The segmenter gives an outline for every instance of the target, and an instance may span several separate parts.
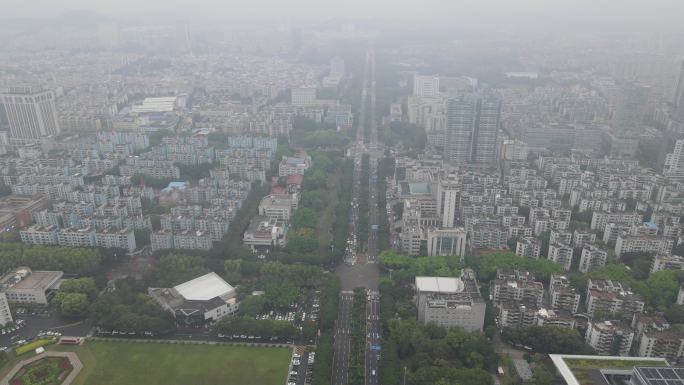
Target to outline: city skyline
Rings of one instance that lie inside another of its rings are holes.
[[[684,385],[684,113],[684,3],[680,0],[531,0],[379,1],[115,0],[0,0],[5,11],[0,17],[0,373],[0,383],[149,384],[312,385]]]
[[[214,22],[224,19],[234,20],[238,24],[270,22],[277,20],[285,24],[289,21],[319,21],[336,18],[369,18],[408,21],[429,26],[460,26],[468,28],[502,28],[535,31],[547,29],[570,30],[609,35],[611,31],[623,33],[666,32],[682,32],[676,15],[684,11],[684,5],[676,0],[632,0],[627,3],[617,0],[564,0],[551,2],[538,0],[528,0],[516,1],[515,7],[506,7],[509,2],[502,0],[479,1],[471,0],[461,0],[447,3],[437,0],[430,0],[419,5],[411,2],[363,2],[356,0],[344,4],[332,1],[298,0],[286,3],[265,0],[254,1],[238,0],[219,2],[212,0],[201,0],[191,5],[182,1],[172,1],[148,0],[142,3],[129,0],[117,1],[109,0],[98,2],[97,6],[82,0],[67,0],[56,3],[45,0],[33,0],[27,1],[5,0],[6,17],[28,18],[35,17],[55,17],[66,13],[87,11],[98,12],[105,16],[128,18],[146,15],[153,20],[155,15],[185,20],[205,19]],[[609,19],[603,18],[603,14],[611,14]]]

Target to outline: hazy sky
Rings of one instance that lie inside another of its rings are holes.
[[[3,16],[8,17],[54,16],[67,11],[90,10],[110,15],[123,15],[139,13],[170,14],[192,18],[199,16],[220,20],[251,19],[263,21],[277,19],[321,19],[339,16],[346,17],[382,17],[433,23],[458,25],[517,24],[528,26],[552,27],[558,25],[597,28],[619,26],[624,29],[647,30],[651,28],[656,29],[684,30],[684,0],[412,0],[189,0],[0,0]]]

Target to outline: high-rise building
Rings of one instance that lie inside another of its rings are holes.
[[[5,112],[9,125],[11,137],[19,139],[35,139],[46,136],[59,134],[60,132],[55,104],[55,96],[52,91],[37,88],[27,87],[11,87],[0,92],[0,102],[4,107]]]
[[[435,98],[439,96],[439,86],[440,80],[438,76],[414,75],[413,90],[413,96],[421,98]]]
[[[467,233],[464,228],[450,228],[446,229],[428,229],[427,234],[427,248],[429,256],[456,256],[465,257]]]
[[[618,136],[633,136],[641,132],[640,128],[643,124],[643,121],[646,110],[650,92],[650,88],[636,83],[630,82],[623,86],[618,96],[615,109],[615,114],[613,120],[613,128]]]
[[[4,292],[0,292],[0,326],[4,327],[7,324],[13,322],[13,320],[10,309],[7,297]]]
[[[447,108],[447,123],[444,150],[445,159],[455,162],[494,162],[496,158],[496,144],[501,112],[501,103],[499,99],[470,95],[465,97],[449,100]]]
[[[447,124],[445,137],[444,156],[446,160],[458,162],[466,162],[471,160],[471,148],[473,129],[475,124],[476,110],[476,104],[470,101],[454,99],[448,101],[447,110]]]
[[[486,98],[478,101],[477,110],[476,124],[474,128],[473,137],[471,159],[474,162],[483,163],[494,162],[496,158],[496,149],[501,110],[501,103],[499,99]]]
[[[317,94],[315,88],[291,88],[291,102],[292,106],[301,107],[311,106],[316,104]]]
[[[459,190],[457,181],[455,175],[450,175],[440,180],[437,187],[437,207],[439,218],[442,227],[450,228],[455,226],[457,207]]]
[[[667,178],[674,179],[684,179],[684,140],[681,139],[676,141],[675,146],[672,153],[667,154],[665,160],[663,173]]]
[[[673,99],[673,105],[680,116],[684,116],[684,59],[680,63],[680,68],[675,88]]]

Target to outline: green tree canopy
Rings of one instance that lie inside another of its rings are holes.
[[[171,287],[198,277],[206,273],[207,271],[204,266],[204,261],[202,257],[177,254],[166,254],[159,258],[156,265],[156,269],[152,272],[149,278],[151,282],[151,286],[158,287]]]
[[[240,303],[240,314],[243,315],[253,317],[264,313],[267,303],[267,298],[263,295],[253,295],[243,299]]]
[[[67,279],[63,280],[58,290],[63,293],[78,293],[85,294],[90,302],[97,297],[98,291],[97,287],[93,278],[86,277],[86,278],[71,279]]]
[[[548,281],[551,275],[557,273],[562,273],[563,269],[560,265],[552,261],[544,259],[536,259],[520,257],[511,252],[495,252],[476,257],[466,257],[466,264],[476,270],[481,281],[490,281],[495,277],[497,268],[514,268],[526,270],[533,272],[538,280],[543,281]]]
[[[74,293],[58,293],[54,301],[58,308],[60,314],[66,317],[82,317],[87,315],[88,313],[90,302],[86,294],[72,292]]]
[[[299,293],[298,288],[294,284],[287,282],[278,283],[277,282],[268,283],[265,287],[265,299],[269,305],[282,308],[289,306],[297,297]]]
[[[301,207],[296,210],[292,216],[290,223],[295,228],[310,228],[315,229],[317,226],[318,218],[318,214],[312,208]]]
[[[508,328],[503,331],[502,337],[512,343],[532,347],[532,351],[543,353],[586,354],[594,354],[593,349],[585,343],[584,338],[574,329],[563,328],[554,326],[533,326],[522,328]]]

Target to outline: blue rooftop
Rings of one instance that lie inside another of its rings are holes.
[[[161,191],[166,192],[168,192],[175,189],[182,190],[186,188],[187,184],[187,182],[173,181],[171,182],[170,182],[168,186]]]
[[[428,184],[423,182],[412,182],[408,184],[409,186],[409,191],[411,195],[418,195],[427,194],[430,192]]]
[[[305,162],[304,158],[298,157],[288,157],[286,161],[287,164],[301,164],[305,163]]]

